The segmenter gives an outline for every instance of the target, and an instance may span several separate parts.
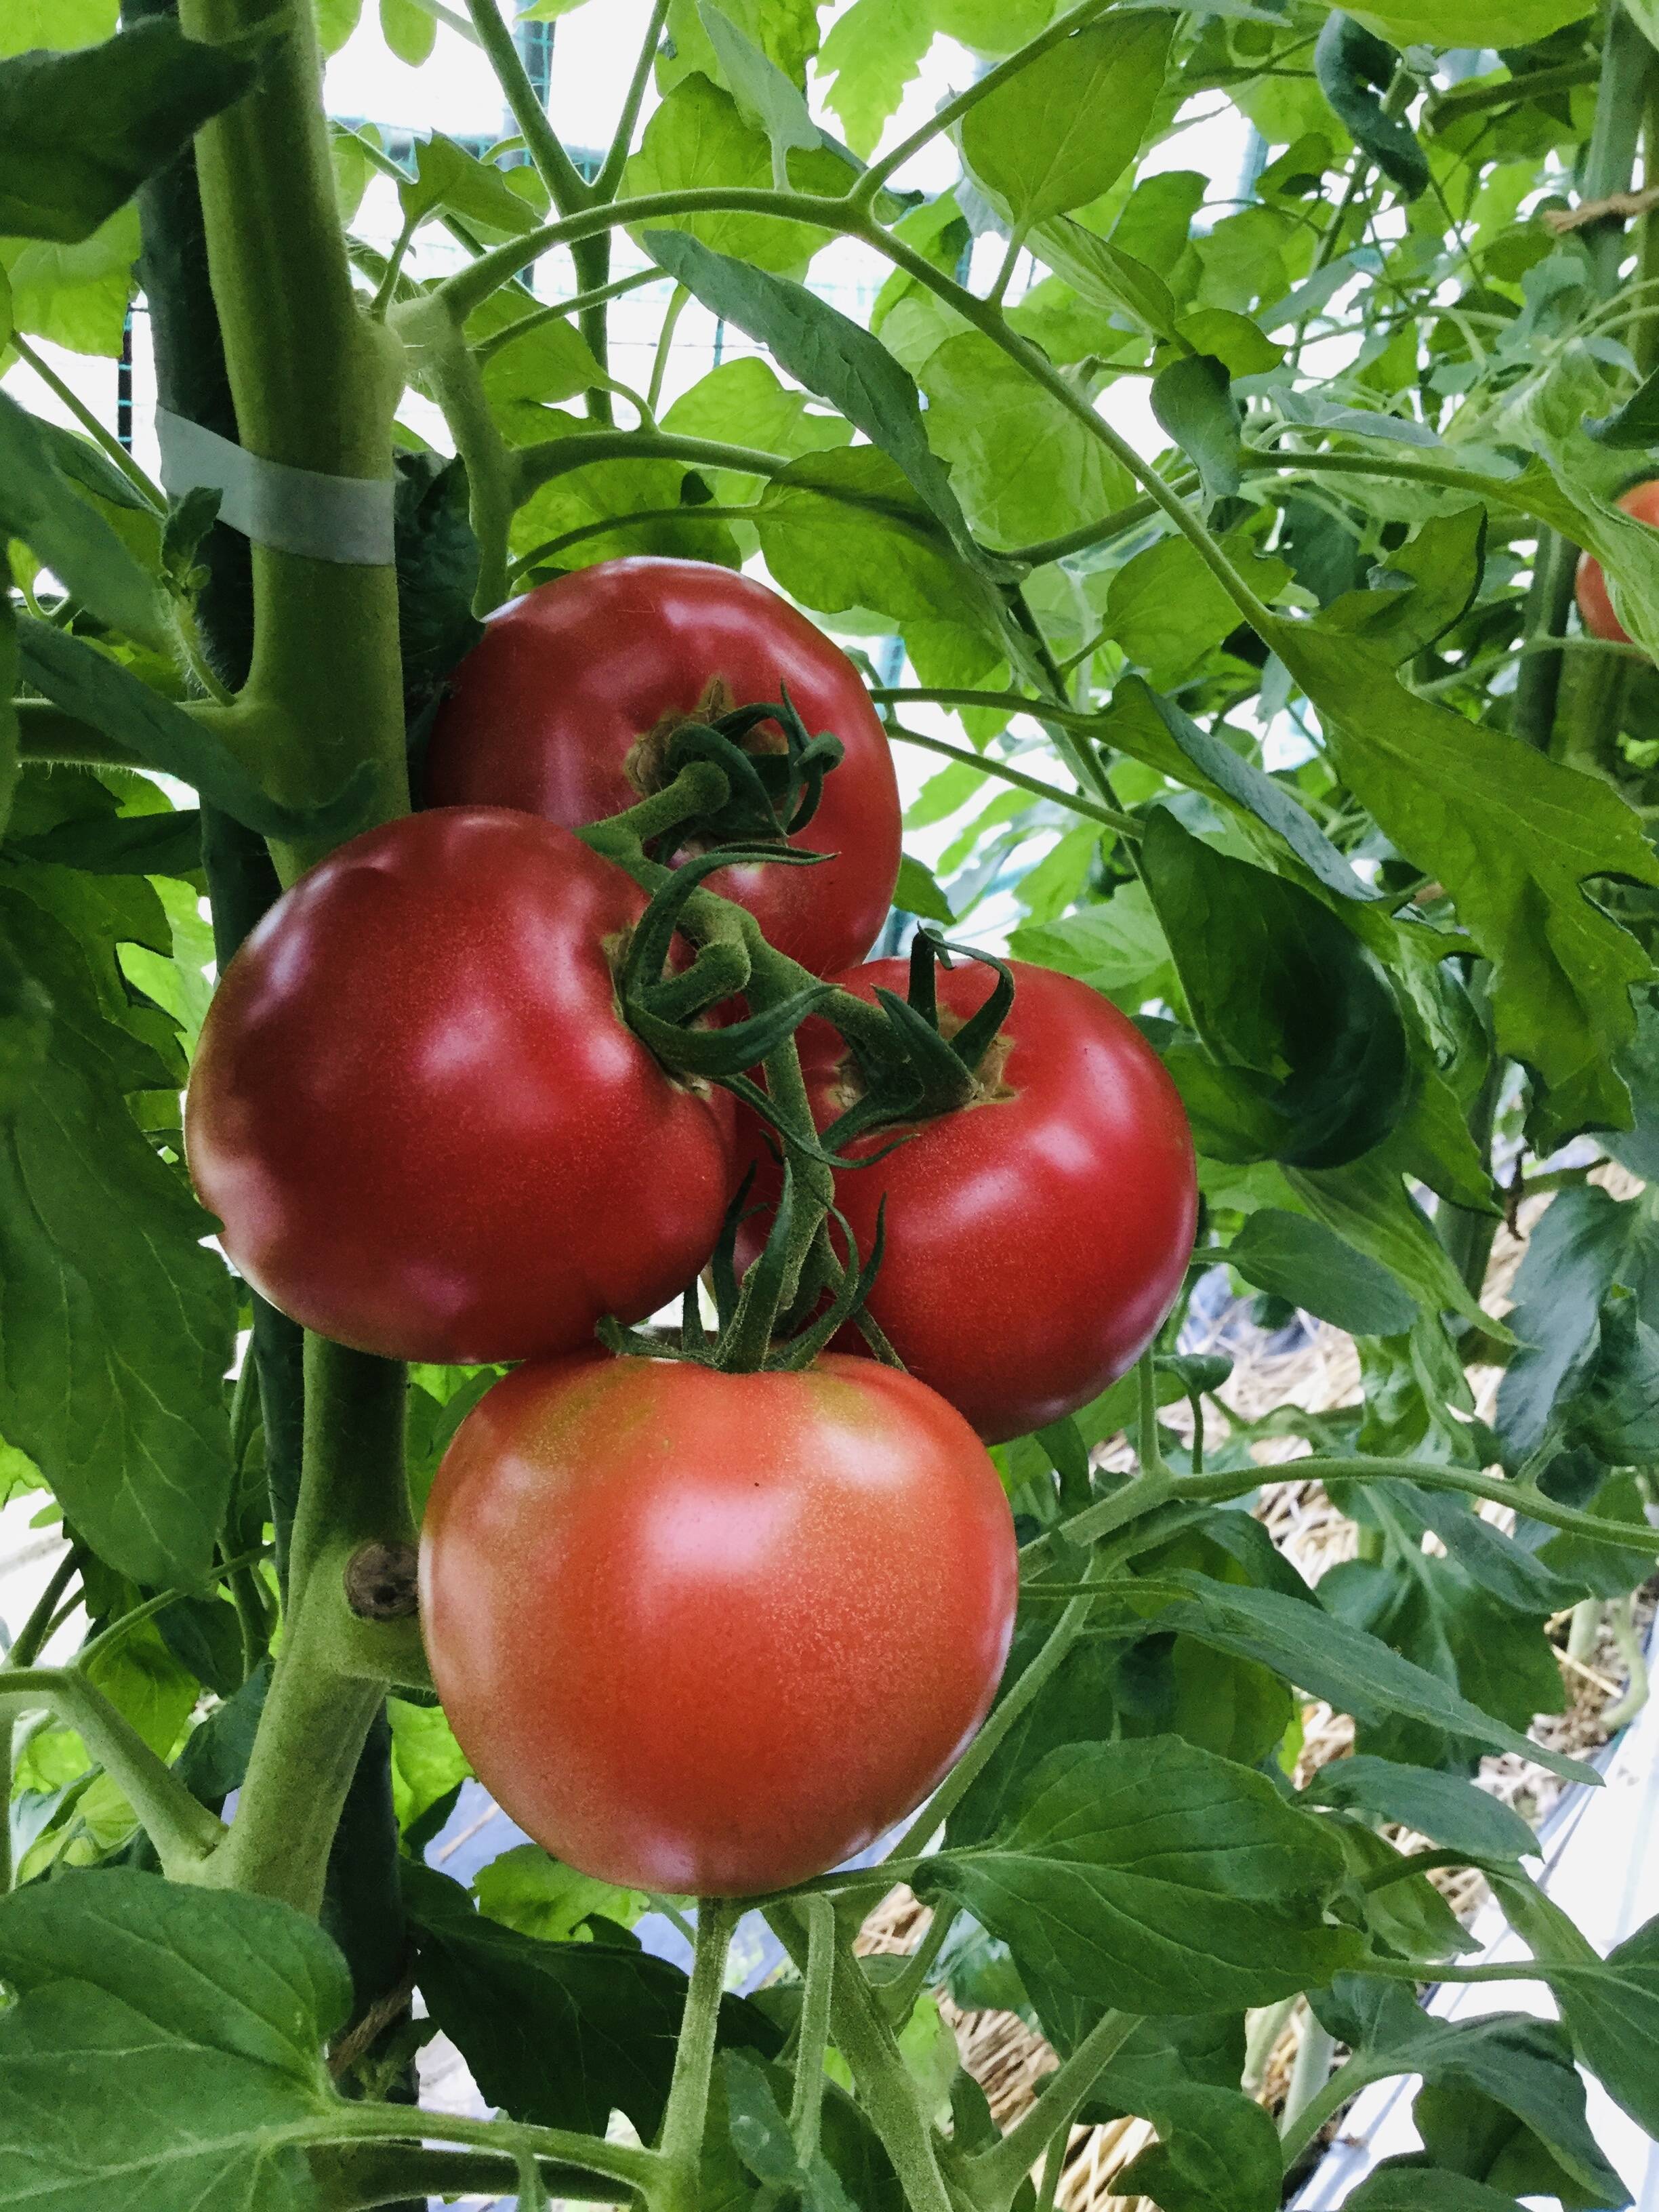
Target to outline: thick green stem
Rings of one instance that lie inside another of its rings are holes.
[[[413,1536],[402,1456],[404,1378],[402,1367],[313,1338],[307,1340],[305,1471],[290,1551],[290,1597],[284,1632],[233,1829],[205,1873],[216,1885],[254,1889],[315,1913],[320,1907],[330,1851],[357,1765],[390,1681],[419,1679],[418,1632],[413,1621],[373,1623],[355,1617],[346,1599],[345,1574],[353,1554],[364,1542],[410,1543]]]
[[[927,2118],[921,2110],[915,2087],[872,1987],[846,1940],[839,1939],[837,1948],[831,2010],[831,2028],[836,2047],[847,2062],[869,2117],[897,2176],[910,2212],[954,2212]],[[774,1923],[787,1945],[797,1948],[799,1939],[781,1913]]]
[[[977,2201],[998,2212],[1012,2202],[1022,2182],[1053,2142],[1063,2144],[1076,2116],[1106,2067],[1139,2024],[1138,2015],[1113,2011],[1104,2014],[1044,2085],[1035,2104],[1014,2128],[972,2161],[973,2191]]]
[[[796,2043],[790,2124],[798,2164],[805,2169],[817,2154],[836,1960],[836,1937],[835,1905],[828,1896],[807,1899],[803,1908],[808,1929],[808,1952],[799,2035]]]
[[[1585,201],[1598,201],[1630,188],[1654,59],[1654,49],[1617,0],[1608,9],[1592,134],[1583,169],[1581,189]],[[1581,233],[1603,295],[1609,295],[1617,289],[1620,267],[1626,249],[1623,220],[1614,217]]]
[[[180,24],[189,35],[211,42],[264,33],[259,82],[252,92],[203,128],[196,145],[210,274],[242,445],[263,459],[346,478],[390,479],[392,416],[404,383],[399,347],[357,304],[340,224],[311,8],[297,0],[180,0]],[[407,809],[396,581],[393,567],[331,562],[255,544],[252,552],[255,646],[241,712],[272,794],[299,806],[331,797],[366,760],[376,771],[374,808],[386,817]],[[303,846],[279,854],[279,867],[290,877],[319,854]]]
[[[1528,641],[1560,638],[1565,631],[1572,600],[1575,563],[1574,549],[1554,530],[1540,527],[1534,558],[1534,572],[1526,599],[1523,628]],[[1561,686],[1563,662],[1560,653],[1534,649],[1522,656],[1517,674],[1511,726],[1516,735],[1539,751],[1550,751]]]
[[[174,1880],[199,1880],[203,1869],[226,1839],[223,1826],[152,1749],[123,1714],[85,1677],[68,1668],[7,1669],[0,1673],[0,1727],[9,1728],[22,1711],[44,1707],[81,1734],[90,1753],[125,1795],[154,1845],[163,1870]]]
[[[661,2179],[653,2195],[654,2212],[696,2212],[699,2199],[699,2173],[726,1956],[739,1909],[725,1899],[700,1899],[694,1957],[660,2140]]]

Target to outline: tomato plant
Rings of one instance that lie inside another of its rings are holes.
[[[1278,2212],[1359,2088],[1413,2076],[1418,2140],[1347,2200],[1463,2212],[1636,2198],[1584,2081],[1659,2135],[1656,1926],[1573,1925],[1531,1816],[1640,1705],[1658,1454],[1659,538],[1639,502],[1659,424],[1659,20],[1637,0],[1128,7],[1110,0],[549,0],[510,19],[495,0],[0,0],[0,1498],[45,1577],[0,1638],[0,2203],[339,2212],[485,2196],[748,2212],[1054,2212],[1124,2114],[1157,2137],[1111,2187],[1174,2212]],[[945,1996],[1017,2008],[1054,2055],[1016,2114],[916,2049]],[[330,116],[323,64],[350,39],[333,106],[371,48],[430,111],[493,71],[502,111],[476,139]],[[1279,1327],[1321,1328],[1342,1403],[1275,1402]],[[929,1916],[903,1962],[863,1955],[859,1924],[902,1881]],[[778,1159],[763,1239],[727,1148],[740,1109]],[[1513,1938],[1479,1960],[1437,1879],[1484,1886]],[[1425,1984],[1535,1984],[1495,2014],[1426,2013]],[[1280,1542],[1288,1484],[1338,1531],[1319,1559]],[[439,2032],[465,2060],[479,2102],[428,2094]],[[912,958],[907,992],[847,974],[876,946]],[[1009,969],[933,969],[926,928]],[[776,1971],[731,1994],[763,1930]]]
[[[422,1618],[435,1683],[473,1765],[514,1816],[556,1856],[621,1887],[718,1896],[778,1890],[854,1856],[915,1808],[949,1769],[985,1717],[1006,1659],[1018,1585],[1012,1519],[985,1451],[935,1395],[904,1375],[831,1356],[803,1373],[719,1375],[688,1363],[586,1358],[526,1365],[489,1392],[463,1424],[438,1475],[422,1530]]]
[[[716,873],[710,884],[754,912],[772,944],[821,975],[863,957],[889,914],[900,854],[899,798],[887,740],[855,669],[836,646],[788,605],[753,580],[708,563],[647,556],[605,562],[542,585],[492,617],[484,637],[456,670],[428,752],[428,787],[433,801],[519,806],[571,827],[612,814],[660,785],[659,753],[648,741],[678,717],[751,706],[787,695],[809,732],[829,731],[846,754],[795,844],[833,856],[811,871],[753,866]],[[758,752],[770,751],[781,738],[775,723],[763,723],[750,741]]]
[[[195,1059],[185,1118],[185,1144],[198,1197],[222,1221],[226,1252],[258,1291],[301,1324],[382,1357],[444,1363],[507,1360],[585,1346],[601,1317],[642,1320],[678,1291],[714,1248],[732,1185],[730,1112],[725,1099],[674,1083],[618,1016],[612,964],[647,902],[626,875],[565,832],[497,808],[456,806],[403,818],[343,845],[281,898],[240,948],[213,1000]]]
[[[963,1413],[988,1441],[1001,1442],[1066,1419],[1100,1396],[1145,1351],[1176,1300],[1192,1249],[1197,1199],[1191,1139],[1176,1089],[1151,1048],[1115,1007],[1070,977],[1015,963],[1013,1008],[978,1071],[978,1097],[967,1107],[909,1127],[879,1125],[846,1146],[852,1165],[836,1176],[836,1200],[860,1249],[871,1249],[882,1224],[884,1259],[866,1309],[907,1367]],[[808,1020],[799,1035],[800,1060],[820,1131],[857,1106],[863,1090],[848,1043],[824,1022]],[[941,974],[935,985],[941,1030],[959,1031],[985,1005],[994,982],[984,969],[964,963]],[[878,990],[903,991],[904,963],[878,960],[837,979],[854,994],[873,1003]],[[775,1188],[775,1170],[757,1179],[757,1195]]]

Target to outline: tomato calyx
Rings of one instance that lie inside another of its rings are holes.
[[[1001,1030],[1014,1000],[1014,978],[1006,962],[974,947],[949,943],[919,926],[913,941],[906,998],[879,986],[873,994],[888,1018],[883,1049],[861,1032],[848,1038],[858,1093],[822,1133],[825,1148],[836,1152],[877,1127],[923,1121],[1008,1095],[1002,1080],[1009,1045]],[[937,968],[953,966],[955,956],[971,959],[994,970],[997,982],[981,1006],[964,1022],[952,1025],[942,1021],[937,995]]]
[[[691,715],[668,715],[635,743],[625,761],[629,783],[646,799],[669,787],[689,763],[706,761],[720,769],[727,786],[724,800],[683,824],[659,857],[668,859],[675,849],[702,850],[738,841],[775,840],[781,842],[808,826],[820,805],[825,777],[843,758],[842,741],[829,732],[811,735],[782,684],[779,702],[736,707],[724,679],[716,677]]]

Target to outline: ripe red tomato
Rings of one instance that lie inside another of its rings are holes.
[[[810,622],[761,583],[713,564],[651,556],[612,560],[546,583],[490,617],[484,638],[462,663],[433,730],[428,757],[428,786],[434,804],[471,803],[516,806],[572,828],[617,813],[641,796],[627,773],[629,750],[666,716],[692,714],[719,678],[737,707],[777,700],[783,684],[811,734],[830,731],[846,748],[811,820],[790,842],[838,856],[811,869],[750,866],[714,873],[710,885],[754,912],[770,943],[821,975],[861,958],[874,943],[888,914],[900,859],[901,821],[896,777],[886,737],[852,662]]]
[[[754,1894],[800,1881],[852,1856],[921,1802],[957,1759],[988,1710],[1006,1656],[1017,1598],[1017,1558],[1010,1511],[988,1456],[958,1415],[915,1380],[890,1369],[830,1355],[805,1371],[728,1375],[682,1362],[587,1356],[523,1366],[488,1393],[457,1431],[428,1500],[421,1545],[422,1623],[434,1680],[459,1742],[503,1808],[548,1850],[588,1874],[622,1885],[684,1894]]]
[[[1193,1244],[1196,1219],[1195,1164],[1187,1119],[1172,1081],[1139,1031],[1108,1001],[1074,979],[1014,961],[1015,1001],[982,1073],[991,1094],[980,1103],[921,1124],[882,1162],[838,1174],[836,1199],[867,1256],[885,1198],[885,1249],[867,1309],[911,1371],[959,1409],[988,1442],[1000,1442],[1075,1412],[1127,1370],[1151,1340],[1176,1297]],[[820,1128],[851,1103],[855,1069],[839,1036],[816,1018],[799,1032],[802,1062]],[[989,970],[965,962],[937,975],[940,1018],[947,1030],[969,1018],[994,988]],[[884,959],[834,979],[867,1000],[879,985],[903,996],[908,963]],[[776,1189],[777,1171],[753,1119],[745,1115],[763,1198]],[[851,1156],[868,1156],[894,1139],[890,1127],[854,1142]],[[753,1224],[742,1250],[752,1257],[762,1228]],[[865,1348],[848,1331],[845,1348]]]
[[[1632,641],[1613,609],[1601,564],[1589,552],[1581,553],[1576,576],[1576,598],[1585,629],[1598,639],[1626,643]],[[1650,526],[1659,526],[1659,478],[1636,484],[1621,495],[1616,504],[1639,520]]]
[[[448,809],[401,819],[352,841],[311,871],[264,917],[230,964],[209,1010],[187,1096],[185,1139],[199,1197],[223,1221],[223,1247],[249,1280],[284,1312],[325,1336],[384,1356],[440,1362],[507,1360],[586,1345],[600,1316],[642,1319],[690,1280],[714,1246],[732,1185],[730,1101],[679,1086],[620,1019],[607,950],[635,923],[646,902],[629,878],[560,828],[504,809]]]

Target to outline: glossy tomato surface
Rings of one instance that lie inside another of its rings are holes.
[[[571,828],[611,815],[638,801],[627,765],[635,742],[668,716],[693,714],[719,678],[738,707],[777,700],[783,684],[811,734],[830,731],[846,749],[813,817],[791,843],[837,856],[811,869],[748,866],[716,872],[711,887],[752,910],[771,943],[820,975],[861,958],[877,939],[890,904],[900,857],[901,811],[888,741],[853,663],[808,620],[760,582],[712,564],[653,556],[611,560],[542,585],[489,617],[483,639],[459,665],[429,742],[427,787],[434,804],[476,803],[519,807]]]
[[[1602,640],[1627,643],[1631,641],[1613,606],[1601,563],[1587,551],[1580,555],[1576,580],[1576,598],[1584,628],[1593,635]],[[1621,495],[1616,504],[1639,520],[1650,526],[1659,526],[1659,478],[1636,484]]]
[[[867,1257],[885,1199],[885,1251],[868,1308],[909,1370],[960,1410],[988,1443],[1007,1439],[1075,1412],[1127,1370],[1151,1340],[1178,1292],[1197,1224],[1195,1167],[1187,1117],[1170,1078],[1133,1024],[1106,1000],[1073,979],[1015,961],[1016,998],[1000,1036],[1006,1058],[987,1061],[984,1100],[924,1123],[878,1164],[837,1175],[837,1201]],[[850,1064],[838,1035],[815,1019],[799,1032],[801,1059],[820,1127],[851,1103]],[[994,982],[984,966],[964,962],[937,976],[942,1024],[961,1024],[984,1002]],[[872,962],[835,980],[866,1000],[880,986],[903,996],[908,963],[898,959]],[[776,1170],[750,1119],[759,1195],[776,1188]],[[868,1157],[898,1133],[887,1127],[853,1144],[852,1155]],[[751,1256],[764,1224],[753,1223],[745,1256]]]
[[[802,1880],[854,1854],[919,1804],[953,1764],[988,1711],[1008,1651],[1018,1573],[1011,1516],[993,1465],[959,1415],[905,1374],[834,1355],[804,1372],[728,1375],[684,1363],[586,1356],[523,1366],[490,1390],[461,1425],[434,1481],[420,1544],[422,1624],[434,1680],[454,1733],[484,1785],[525,1831],[562,1860],[611,1882],[672,1893],[749,1895]]]
[[[609,951],[643,911],[644,897],[625,874],[557,827],[507,810],[455,809],[404,818],[352,841],[303,877],[263,919],[231,963],[212,1001],[195,1062],[185,1115],[187,1157],[198,1195],[224,1224],[223,1247],[251,1282],[284,1312],[327,1337],[389,1357],[436,1362],[506,1360],[586,1346],[600,1316],[642,1319],[691,1279],[714,1245],[732,1186],[730,1108],[722,1095],[699,1096],[674,1084],[617,1012]]]

